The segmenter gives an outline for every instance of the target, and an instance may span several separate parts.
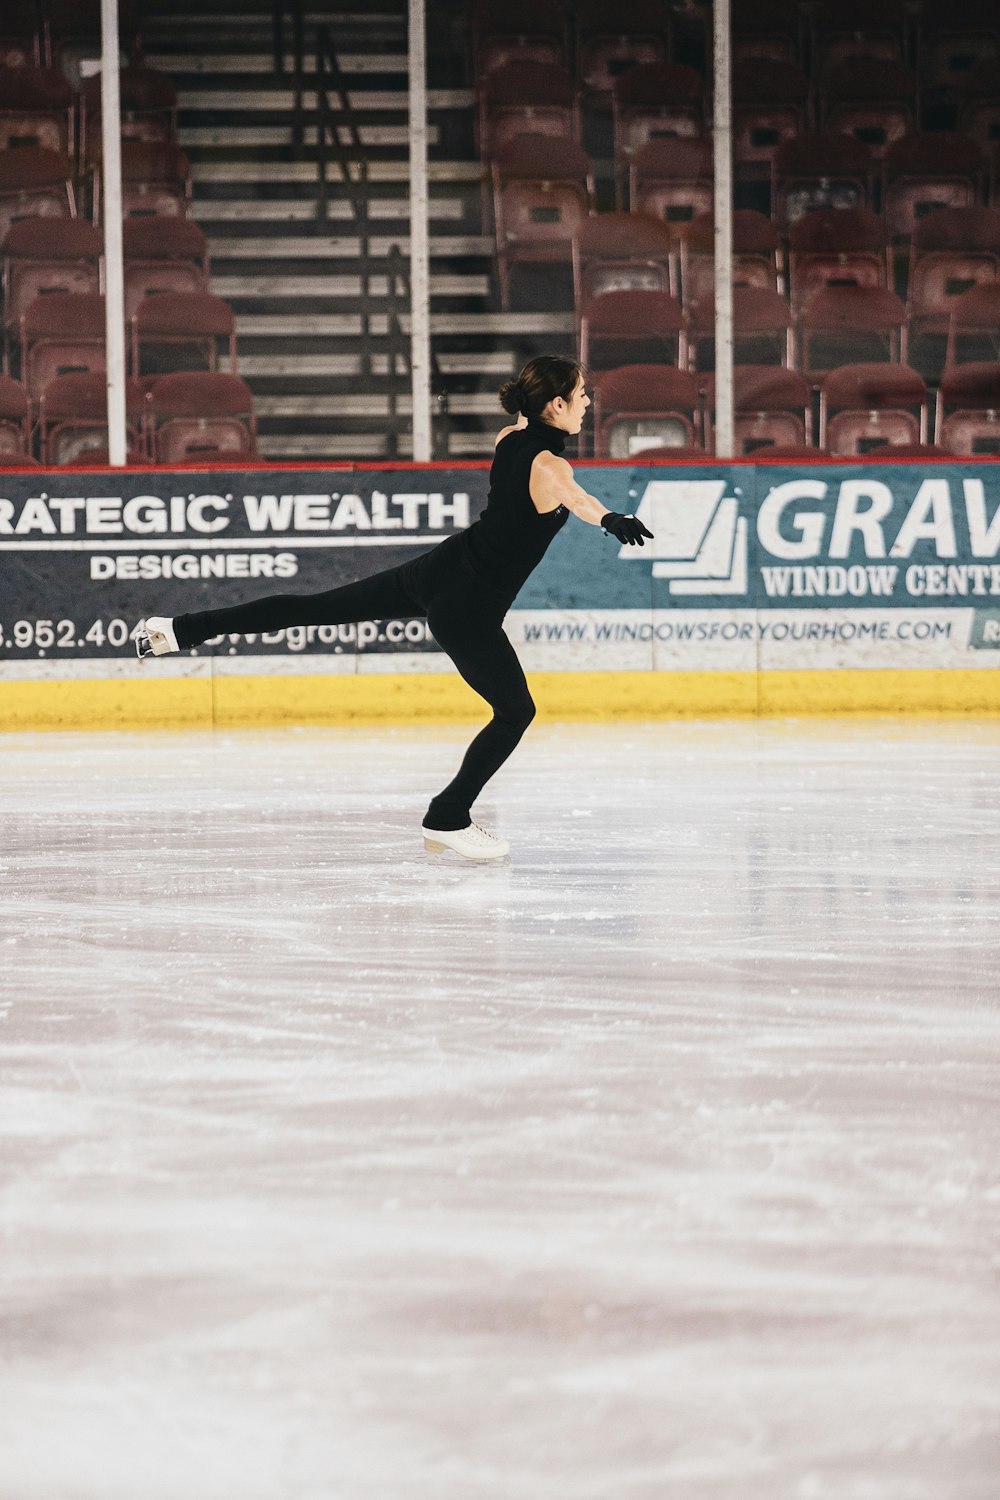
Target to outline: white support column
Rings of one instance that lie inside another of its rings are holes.
[[[715,0],[713,47],[714,261],[715,273],[715,443],[717,456],[731,458],[734,448],[733,350],[731,63],[730,0]]]
[[[101,179],[103,203],[106,309],[106,359],[108,402],[108,437],[109,463],[114,466],[124,466],[127,449],[126,432],[124,306],[122,231],[121,144],[119,74],[120,58],[118,0],[101,0],[102,36],[102,153]]]
[[[411,348],[413,460],[426,463],[432,457],[430,367],[430,291],[428,225],[426,27],[425,0],[409,0],[409,106]]]

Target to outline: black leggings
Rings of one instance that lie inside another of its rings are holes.
[[[470,744],[456,778],[430,802],[423,827],[447,831],[469,825],[472,806],[485,785],[511,754],[534,717],[535,709],[522,668],[501,624],[510,601],[473,572],[459,535],[406,563],[344,587],[309,595],[273,595],[247,604],[179,616],[173,621],[179,649],[186,650],[218,635],[274,631],[291,626],[346,624],[365,620],[425,616],[438,645],[447,653],[464,679],[493,708],[493,718]]]

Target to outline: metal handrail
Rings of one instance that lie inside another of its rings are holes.
[[[317,126],[317,218],[326,222],[329,208],[328,166],[335,162],[347,192],[359,240],[361,271],[361,374],[370,377],[372,370],[370,315],[371,268],[370,225],[368,196],[369,176],[358,126],[329,27],[319,26],[315,38],[315,72],[308,81],[315,82]],[[387,323],[389,422],[388,457],[397,458],[397,423],[399,398],[410,379],[410,348],[400,318],[400,306],[410,307],[409,267],[398,244],[392,243],[387,253]],[[301,150],[305,135],[305,62],[302,0],[273,0],[275,72],[284,72],[286,17],[291,15],[294,104],[293,142]],[[441,446],[446,457],[450,446],[450,417],[448,395],[437,358],[431,351],[432,388],[436,396]],[[350,137],[347,146],[341,138],[342,125]]]
[[[317,215],[324,220],[328,217],[327,165],[331,157],[336,161],[349,194],[356,219],[367,226],[367,163],[362,154],[362,143],[355,113],[350,102],[336,50],[328,27],[322,25],[316,31],[315,72],[318,122],[317,153],[318,184]],[[353,153],[345,148],[340,136],[340,125],[347,129]],[[336,107],[331,102],[331,92],[337,96]],[[352,166],[357,166],[357,178],[352,173]]]
[[[273,54],[274,72],[279,75],[285,73],[285,26],[287,18],[291,17],[293,70],[298,85],[297,106],[301,99],[301,78],[304,62],[304,29],[303,10],[301,0],[273,0],[272,10]]]

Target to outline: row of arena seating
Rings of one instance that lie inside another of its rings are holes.
[[[892,157],[901,140],[929,132],[921,129],[928,121],[918,104],[916,91],[892,64],[860,59],[844,64],[822,110],[810,107],[808,79],[793,66],[760,59],[733,74],[733,160],[738,181],[769,181],[774,153],[789,142],[816,134],[855,143],[855,151],[844,162],[862,182],[876,178],[881,164]],[[616,177],[620,194],[637,153],[652,139],[700,139],[711,125],[704,83],[692,69],[674,64],[638,64],[618,77],[613,90],[612,142]],[[542,134],[582,140],[581,103],[568,74],[552,65],[511,63],[483,79],[478,115],[480,155],[490,159],[521,134]],[[957,113],[953,134],[970,143],[964,150],[985,174],[995,150],[1000,108],[1000,59],[980,66],[969,77],[967,102]]]
[[[101,160],[101,76],[89,76],[76,91],[60,68],[24,65],[0,66],[0,146],[40,146],[71,156],[83,171]],[[158,144],[177,141],[177,93],[171,80],[160,71],[132,65],[120,70],[119,85],[123,140]]]
[[[103,239],[98,229],[85,220],[32,216],[13,223],[2,244],[2,286],[5,372],[11,373],[12,363],[19,362],[35,395],[38,383],[27,356],[29,347],[38,337],[56,338],[62,331],[89,339],[104,310],[98,303],[103,277]],[[217,358],[213,339],[227,341],[231,371],[235,371],[235,322],[229,305],[209,293],[210,275],[205,235],[192,220],[171,218],[151,220],[140,218],[123,221],[125,318],[132,331],[133,373],[143,373],[139,351],[142,340],[182,343],[187,339],[205,347],[196,364],[215,369]],[[69,303],[68,297],[89,299]]]
[[[857,170],[857,156],[867,151],[848,137],[815,136],[792,140],[774,151],[770,166],[773,181],[774,227],[775,247],[792,236],[797,223],[812,213],[850,209],[865,212],[865,249],[909,248],[915,238],[920,248],[923,221],[943,208],[980,209],[988,196],[1000,210],[997,184],[991,174],[989,194],[984,189],[983,158],[978,144],[946,131],[904,138],[891,149],[883,163],[883,192],[874,196],[867,174]],[[508,142],[491,160],[492,203],[502,300],[510,303],[509,267],[513,259],[566,259],[569,245],[598,204],[593,165],[581,146],[570,138],[528,134]],[[679,230],[712,211],[713,198],[711,143],[658,138],[645,143],[631,164],[631,211],[647,214]]]
[[[29,449],[24,438],[36,419],[41,423],[45,401],[55,386],[59,412],[74,391],[85,397],[85,415],[90,419],[90,389],[80,378],[96,374],[103,389],[106,360],[106,308],[103,293],[103,246],[100,232],[84,219],[31,217],[13,223],[3,244],[3,350],[5,375],[16,375],[28,412],[21,439],[16,418],[1,450],[6,458]],[[192,220],[170,217],[159,219],[126,219],[122,225],[125,250],[125,305],[128,366],[131,377],[147,383],[160,374],[189,372],[219,373],[224,364],[235,378],[238,366],[235,320],[230,304],[208,291],[209,271],[205,236]],[[246,411],[250,391],[239,380],[241,411]],[[64,448],[51,448],[50,462],[63,462]],[[228,403],[224,385],[206,387],[206,395],[220,389]],[[11,411],[16,414],[18,398],[11,394]],[[231,416],[228,405],[216,415]],[[144,442],[137,451],[151,451]]]
[[[222,373],[196,372],[127,379],[125,395],[129,463],[174,465],[214,461],[239,462],[257,455],[256,425],[251,391],[240,378]],[[101,370],[57,376],[48,383],[35,406],[20,381],[0,375],[0,467],[39,462],[46,465],[93,465],[107,463],[107,390],[105,373]]]
[[[106,456],[105,313],[103,285],[101,93],[97,76],[75,79],[68,52],[75,44],[91,50],[100,35],[99,5],[46,3],[34,18],[0,2],[0,252],[2,256],[3,381],[0,402],[0,461],[61,464],[98,462]],[[129,374],[126,397],[131,462],[171,463],[256,454],[256,426],[251,392],[238,376],[235,320],[230,305],[211,293],[207,241],[189,214],[192,194],[191,166],[177,144],[177,99],[171,79],[151,69],[132,65],[121,69],[124,290]],[[135,17],[122,18],[127,36]]]
[[[96,292],[101,289],[103,249],[102,231],[84,219],[31,216],[16,220],[2,241],[2,291],[5,325],[16,326],[33,297],[58,292]],[[208,291],[211,285],[207,240],[195,221],[185,218],[125,218],[122,227],[125,285],[125,316],[130,319],[143,299],[161,291]]]
[[[905,300],[893,290],[897,268],[883,220],[866,210],[819,211],[802,217],[783,238],[768,218],[751,210],[734,215],[733,294],[737,355],[743,362],[784,364],[815,376],[847,361],[909,359],[931,379],[948,365],[1000,358],[1000,211],[982,208],[940,209],[919,223],[901,268],[906,277]],[[507,279],[514,260],[561,262],[572,270],[580,358],[593,369],[652,357],[696,369],[712,368],[714,357],[714,256],[712,215],[700,215],[680,231],[649,215],[612,212],[575,218],[569,239],[540,233],[502,237],[499,258]]]
[[[733,7],[733,158],[738,208],[733,221],[736,451],[864,456],[890,444],[892,452],[977,454],[1000,452],[1000,62],[995,4],[974,0],[905,4],[900,0],[735,0]],[[593,453],[616,458],[713,451],[714,273],[712,107],[709,48],[690,48],[692,9],[632,0],[614,6],[478,2],[474,18],[479,148],[489,167],[501,302],[511,306],[514,268],[531,263],[571,270],[579,349],[594,381]],[[608,194],[596,180],[602,151],[593,121],[609,116],[616,213],[596,212]]]
[[[742,365],[734,369],[735,454],[763,456],[828,455],[842,457],[881,455],[1000,455],[1000,363],[959,367],[944,376],[936,396],[932,445],[929,392],[919,373],[904,365],[862,362],[833,369],[820,384],[815,421],[812,384],[798,372],[774,366]],[[593,375],[593,456],[614,458],[678,456],[714,451],[714,376],[696,375],[667,365],[631,364]]]
[[[998,55],[994,0],[736,0],[731,9],[731,47],[737,87],[758,63],[776,62],[800,70],[822,103],[844,64],[859,58],[916,70],[914,84],[935,92],[960,90],[977,64]],[[666,0],[617,0],[613,7],[600,0],[479,0],[471,7],[472,77],[485,79],[511,64],[528,63],[561,68],[577,90],[594,100],[607,102],[623,73],[639,65],[673,62],[703,70],[710,53],[711,6],[696,0],[685,5]]]
[[[904,302],[893,293],[878,287],[833,284],[817,290],[796,316],[786,296],[765,287],[736,285],[732,290],[734,346],[740,362],[770,363],[796,369],[815,380],[838,364],[862,360],[889,361],[907,360],[910,331]],[[579,319],[580,360],[592,371],[650,355],[696,371],[714,369],[715,306],[708,298],[687,311],[671,294],[652,290],[606,291],[582,300]],[[1000,282],[981,283],[951,300],[943,316],[943,370],[969,363],[1000,360]],[[917,338],[927,338],[919,323]]]
[[[15,221],[33,215],[60,217],[88,216],[94,223],[100,222],[102,197],[102,173],[99,159],[84,178],[78,177],[70,156],[49,147],[30,144],[0,149],[0,241]],[[192,190],[191,169],[187,158],[176,144],[123,141],[121,151],[122,195],[124,213],[129,216],[157,217],[186,215],[190,208]]]
[[[101,195],[101,83],[98,74],[83,78],[75,89],[57,58],[40,65],[25,45],[5,50],[0,37],[0,237],[11,220],[32,211],[76,214],[77,204],[98,221]],[[177,95],[172,81],[160,71],[137,65],[121,68],[119,77],[126,212],[157,214],[186,212],[191,199],[191,167],[177,145]],[[44,207],[25,208],[21,195],[32,195]],[[42,49],[42,40],[35,36],[35,55]]]
[[[884,454],[993,455],[1000,453],[1000,365],[963,367],[947,374],[938,391],[931,447],[928,391],[919,374],[903,365],[861,363],[832,370],[820,387],[816,424],[810,383],[796,372],[772,366],[736,366],[734,386],[736,454],[761,457],[801,455],[859,457]],[[232,463],[253,457],[257,448],[251,393],[240,379],[222,374],[196,373],[127,380],[126,401],[131,463],[190,464],[223,455]],[[594,377],[593,449],[596,457],[625,458],[711,454],[714,443],[714,379],[664,365],[640,364],[605,371]],[[57,376],[42,394],[35,421],[25,388],[8,377],[0,377],[0,461],[6,464],[35,461],[52,465],[101,463],[106,460],[105,382],[102,372]]]
[[[80,53],[92,58],[100,53],[101,37],[101,0],[0,0],[0,66],[39,65],[62,68],[69,73],[76,71]],[[137,8],[133,0],[118,0],[119,31],[123,47],[136,52],[142,48]]]

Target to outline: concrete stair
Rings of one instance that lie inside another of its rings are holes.
[[[363,286],[360,237],[339,167],[329,165],[327,219],[317,218],[318,180],[314,90],[304,90],[305,131],[296,145],[294,79],[273,67],[271,6],[258,0],[222,0],[208,15],[187,0],[149,0],[143,26],[146,63],[171,75],[179,92],[179,141],[193,163],[195,217],[209,238],[213,291],[227,300],[236,312],[240,369],[256,395],[262,455],[277,460],[409,457],[409,376],[397,358],[394,396],[390,387],[389,252],[409,253],[406,0],[376,0],[371,10],[311,8],[305,17],[306,65],[318,23],[331,27],[368,166],[369,282]],[[488,457],[501,418],[497,386],[538,348],[571,348],[574,321],[570,310],[503,313],[496,298],[492,237],[482,226],[481,171],[472,146],[473,93],[464,77],[464,60],[445,36],[429,64],[430,245],[433,348],[449,410],[447,451],[442,421],[436,420],[435,457]],[[408,303],[400,285],[399,321],[408,334]],[[369,348],[361,340],[366,318]]]

